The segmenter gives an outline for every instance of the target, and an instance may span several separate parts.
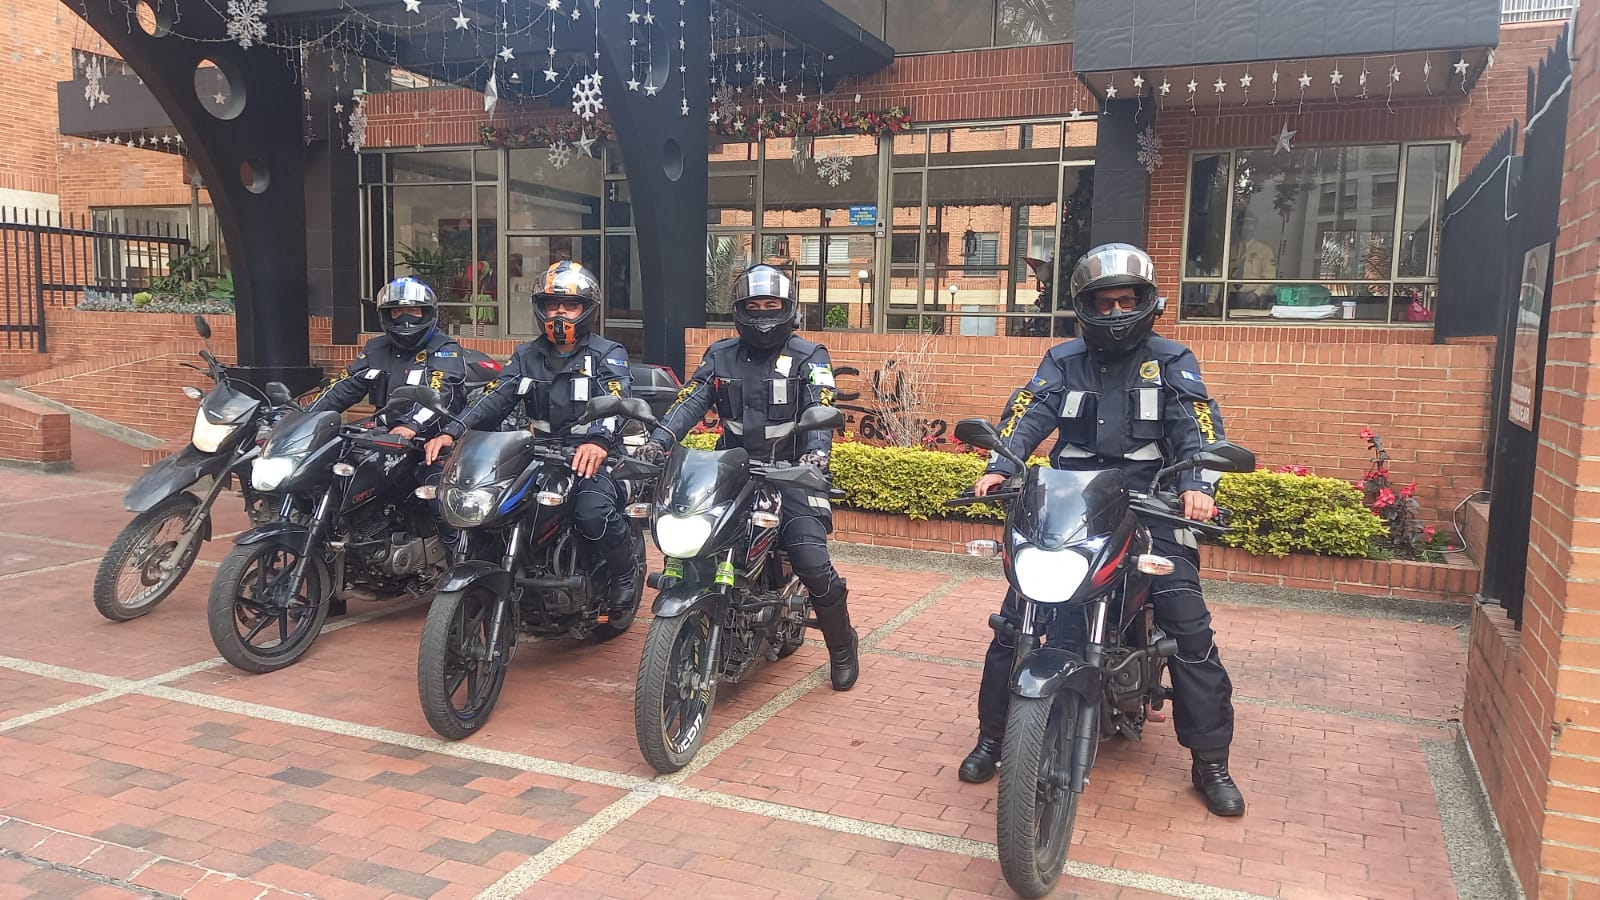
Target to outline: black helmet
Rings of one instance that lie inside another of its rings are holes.
[[[734,283],[731,298],[734,323],[742,342],[754,348],[766,350],[775,349],[785,344],[798,324],[798,295],[793,281],[774,266],[759,264],[745,270]],[[755,299],[777,299],[783,301],[781,309],[770,311],[754,311],[747,308],[747,301]]]
[[[1112,353],[1127,352],[1142,342],[1152,331],[1154,322],[1164,308],[1164,301],[1158,295],[1153,260],[1142,250],[1127,243],[1109,243],[1090,249],[1077,263],[1070,280],[1070,292],[1084,338],[1093,348]],[[1137,293],[1137,305],[1131,310],[1115,308],[1105,315],[1099,315],[1093,297],[1097,291],[1118,287],[1133,287]]]
[[[402,277],[392,281],[377,292],[377,302],[381,328],[396,346],[405,350],[415,350],[427,343],[437,328],[438,319],[436,294],[428,285],[413,277]],[[408,310],[404,315],[392,317],[389,311],[395,309]]]
[[[591,329],[601,302],[600,284],[596,277],[579,263],[564,259],[549,266],[532,295],[535,316],[546,339],[556,346],[568,346],[578,343]],[[583,303],[583,310],[577,318],[573,319],[549,315],[545,309],[544,302],[554,300],[577,300]]]

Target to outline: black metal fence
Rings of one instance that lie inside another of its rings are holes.
[[[191,242],[187,227],[167,223],[109,222],[102,228],[89,217],[74,215],[63,217],[51,210],[0,209],[0,350],[47,350],[46,309],[51,306],[70,308],[89,298],[129,298],[169,272],[172,261],[189,250]]]

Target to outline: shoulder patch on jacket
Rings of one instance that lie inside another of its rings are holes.
[[[438,358],[455,358],[460,356],[459,352],[452,350],[436,350],[433,355]]]

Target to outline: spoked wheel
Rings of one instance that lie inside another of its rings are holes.
[[[503,686],[517,625],[509,607],[496,637],[494,630],[495,611],[503,599],[481,584],[464,590],[441,593],[434,598],[423,631],[418,658],[418,692],[425,718],[440,736],[457,741],[470,735],[487,722]]]
[[[635,692],[635,721],[637,742],[650,765],[662,774],[678,771],[690,762],[703,742],[716,690],[715,682],[702,677],[703,664],[711,649],[712,618],[708,609],[702,604],[679,616],[652,619],[641,661]]]
[[[638,610],[642,600],[645,584],[646,569],[645,542],[642,525],[634,524],[631,530],[634,548],[636,590],[632,604],[623,612],[613,612],[610,616],[609,621],[596,627],[593,634],[597,641],[604,641],[619,636],[628,630],[636,619]]]
[[[1070,848],[1079,796],[1069,785],[1073,737],[1076,730],[1080,698],[1065,691],[1052,698],[1011,697],[1002,751],[998,795],[997,834],[998,854],[1006,882],[1022,897],[1035,898],[1048,893],[1058,881]]]
[[[194,495],[181,491],[165,499],[135,517],[118,535],[102,560],[94,581],[93,598],[97,611],[112,621],[129,621],[149,613],[169,595],[190,570],[203,542],[196,539],[180,557],[176,553],[186,522],[200,502]]]
[[[227,662],[247,672],[260,673],[278,670],[297,661],[313,644],[329,612],[319,568],[309,564],[299,589],[290,594],[291,572],[301,553],[297,544],[269,540],[258,543],[237,546],[226,556],[213,583],[208,606],[208,623],[215,646]]]

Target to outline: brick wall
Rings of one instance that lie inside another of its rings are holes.
[[[1600,469],[1594,461],[1594,441],[1600,434],[1600,396],[1592,382],[1600,356],[1600,125],[1600,106],[1592,102],[1600,88],[1600,10],[1584,5],[1578,14],[1573,45],[1574,65],[1549,329],[1554,338],[1548,344],[1527,565],[1523,631],[1513,632],[1498,609],[1477,611],[1469,657],[1465,727],[1525,892],[1541,898],[1600,897],[1600,710],[1600,507]]]
[[[1261,463],[1273,467],[1286,464],[1309,465],[1320,475],[1357,480],[1369,462],[1365,443],[1356,434],[1365,426],[1383,435],[1390,446],[1392,476],[1402,483],[1418,481],[1418,499],[1430,521],[1446,524],[1455,505],[1481,485],[1485,461],[1492,347],[1482,343],[1439,346],[1413,342],[1425,332],[1350,328],[1261,327],[1242,330],[1196,326],[1157,329],[1189,345],[1196,353],[1208,385],[1222,407],[1229,437],[1255,451]],[[840,404],[872,408],[872,379],[890,358],[904,359],[926,341],[925,381],[933,398],[922,418],[944,423],[943,432],[948,437],[958,419],[969,416],[999,417],[1011,392],[1031,378],[1051,340],[1012,338],[998,344],[994,338],[851,333],[814,334],[828,344],[836,370],[856,369],[838,376],[839,391],[861,393],[862,399]],[[688,332],[686,359],[697,362],[710,342],[732,333],[708,328]],[[847,410],[852,429],[860,431],[862,414]]]
[[[0,395],[0,460],[19,461],[55,465],[70,462],[70,416],[18,397]]]

